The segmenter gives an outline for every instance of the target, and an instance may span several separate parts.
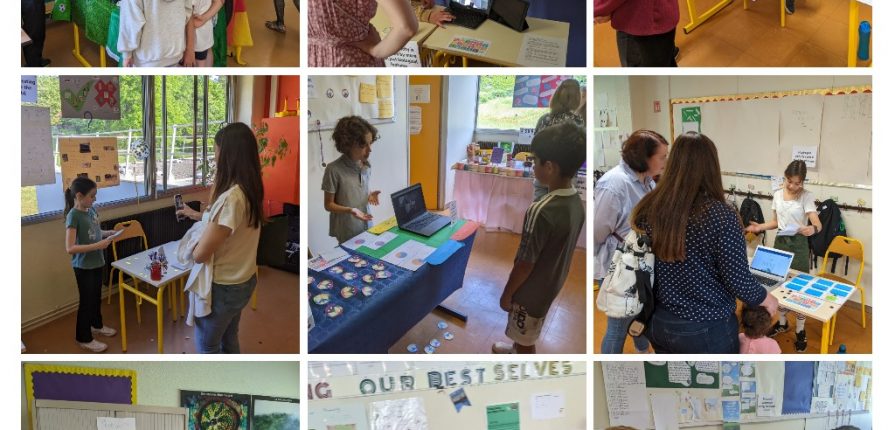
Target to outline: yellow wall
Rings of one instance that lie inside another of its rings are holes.
[[[422,184],[423,191],[428,209],[438,209],[439,195],[441,127],[442,107],[441,99],[442,87],[442,76],[410,76],[409,81],[410,85],[430,85],[430,98],[429,103],[415,104],[408,102],[409,106],[419,106],[422,110],[422,129],[419,135],[410,134],[410,172],[409,183],[414,184],[418,182]],[[474,105],[469,108],[474,109]]]

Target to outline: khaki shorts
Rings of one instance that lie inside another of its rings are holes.
[[[533,317],[529,315],[524,306],[514,303],[512,303],[512,309],[508,314],[508,322],[505,332],[506,336],[518,344],[524,346],[533,346],[539,338],[546,317]]]

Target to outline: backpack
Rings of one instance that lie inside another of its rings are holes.
[[[748,227],[752,221],[761,224],[765,222],[762,210],[758,202],[750,197],[748,197],[743,200],[739,210],[739,213],[744,227]],[[761,235],[762,239],[762,243],[764,246],[766,233],[762,231]]]
[[[608,316],[615,318],[626,318],[637,315],[636,321],[641,321],[643,328],[654,310],[653,288],[655,257],[651,250],[649,237],[631,230],[614,252],[608,273],[601,285],[596,301],[596,306]]]
[[[817,260],[819,256],[822,259],[833,240],[837,236],[846,236],[846,230],[840,209],[835,201],[828,199],[821,203],[818,209],[818,217],[822,226],[822,230],[818,233],[809,237],[809,250],[811,254],[813,266],[817,267]],[[831,272],[835,272],[838,259],[843,256],[831,252],[830,256],[833,260]],[[846,259],[845,275],[847,275],[848,259]]]

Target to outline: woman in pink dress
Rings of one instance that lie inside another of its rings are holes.
[[[408,0],[310,0],[308,7],[308,34],[309,42],[308,53],[310,67],[378,67],[385,66],[383,60],[397,52],[416,34],[418,23]],[[380,39],[379,33],[370,22],[377,10],[377,5],[381,6],[391,25],[385,39]]]

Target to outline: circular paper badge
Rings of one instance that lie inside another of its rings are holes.
[[[314,303],[318,305],[324,305],[328,304],[331,300],[331,295],[327,293],[322,293],[314,296],[313,299]]]
[[[346,272],[342,274],[342,276],[345,280],[350,281],[356,279],[358,276],[358,274],[354,272]]]
[[[368,274],[362,276],[362,280],[366,283],[373,283],[375,278],[374,275]]]
[[[317,285],[317,289],[322,290],[328,290],[333,288],[333,282],[330,280],[321,280]]]
[[[450,341],[454,339],[454,334],[451,332],[447,331],[443,333],[443,335],[444,339]]]
[[[447,329],[448,328],[448,324],[444,321],[439,321],[437,324],[438,329],[443,330]]]
[[[361,256],[353,255],[346,260],[351,263],[355,263],[359,261],[363,261],[362,260]]]
[[[382,263],[376,263],[372,265],[372,269],[377,271],[381,271],[385,270],[386,266]]]
[[[437,339],[432,339],[429,344],[434,348],[437,348],[441,346],[441,342]]]
[[[343,313],[343,307],[338,305],[330,304],[326,306],[325,311],[326,315],[331,318],[335,318],[341,316]]]
[[[355,268],[363,268],[367,266],[368,266],[368,262],[364,260],[361,260],[354,263],[354,265]]]
[[[407,351],[414,354],[418,352],[418,346],[415,344],[409,344],[406,349],[407,349]]]
[[[335,266],[329,269],[330,274],[331,273],[336,274],[340,274],[344,272],[344,269],[340,266]]]
[[[347,299],[352,297],[356,295],[357,293],[357,288],[352,286],[347,286],[342,288],[340,294],[343,298]]]
[[[369,297],[373,295],[375,293],[375,289],[369,286],[365,286],[361,288],[361,292],[365,297]]]
[[[424,350],[426,354],[432,354],[435,352],[435,348],[431,347],[433,346],[426,345],[428,346],[425,346]]]
[[[381,279],[385,279],[390,277],[391,275],[391,273],[387,271],[378,271],[376,274],[376,278]]]

